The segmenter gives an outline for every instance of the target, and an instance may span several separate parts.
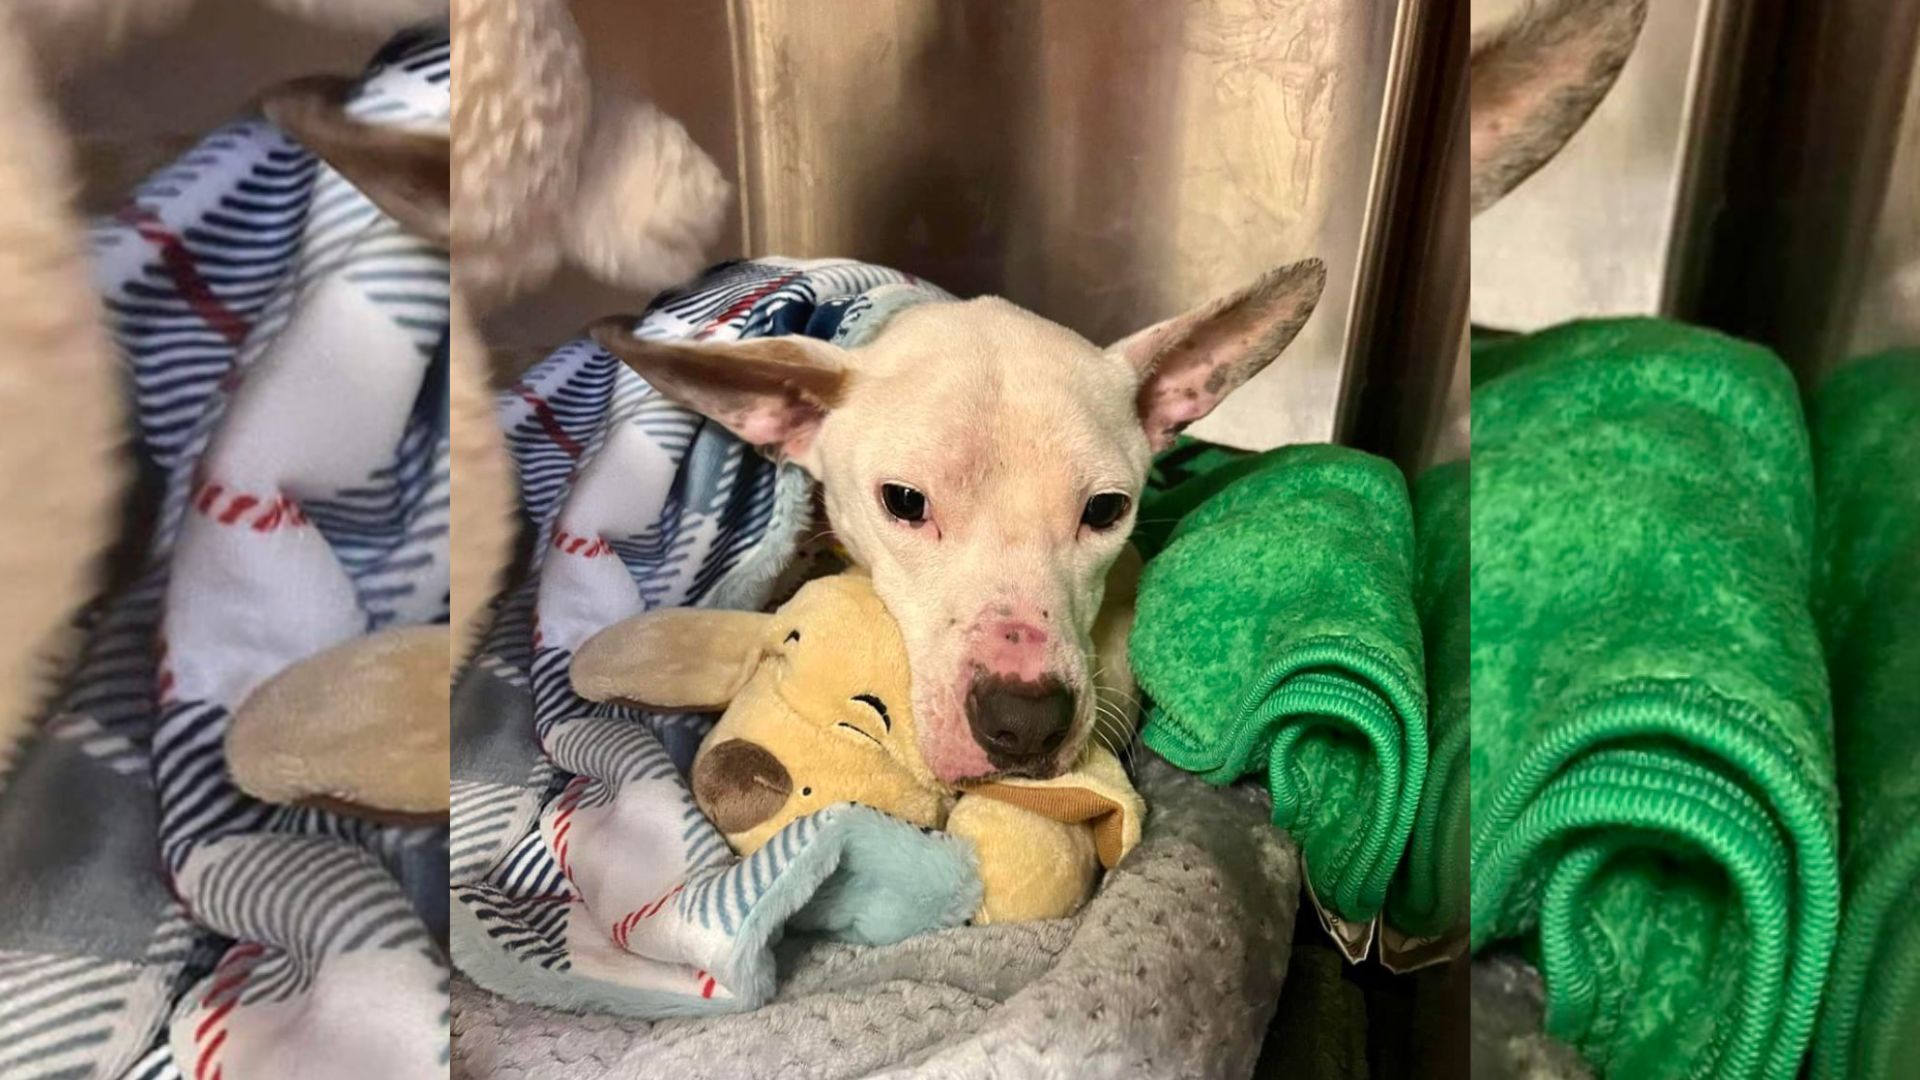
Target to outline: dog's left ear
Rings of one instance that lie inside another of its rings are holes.
[[[596,321],[587,329],[600,345],[637,372],[666,397],[722,424],[747,443],[799,464],[818,476],[814,439],[828,412],[840,402],[848,375],[843,350],[827,342],[803,336],[778,336],[733,342],[694,344],[636,338],[631,332],[637,316],[615,316]]]
[[[411,234],[441,246],[448,244],[450,207],[450,137],[445,133],[429,133],[364,122],[348,114],[343,108],[354,81],[343,77],[319,76],[290,81],[268,92],[260,104],[267,119],[330,166]]]
[[[1249,286],[1225,298],[1140,331],[1111,346],[1109,351],[1123,356],[1142,377],[1135,405],[1155,453],[1166,448],[1186,426],[1206,416],[1231,392],[1267,366],[1292,341],[1313,310],[1325,287],[1325,264],[1315,257],[1271,271]]]

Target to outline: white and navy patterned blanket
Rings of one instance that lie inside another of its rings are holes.
[[[445,1077],[448,1067],[447,965],[443,949],[446,828],[380,827],[318,811],[261,805],[232,786],[222,752],[228,716],[255,687],[290,664],[377,628],[447,619],[447,263],[444,253],[408,236],[338,175],[261,119],[223,127],[139,188],[124,210],[93,230],[94,275],[127,365],[142,462],[165,492],[142,576],[87,616],[88,643],[68,688],[0,801],[0,1077],[66,1077]],[[444,127],[449,113],[450,45],[443,25],[400,35],[370,65],[348,109],[371,122]]]
[[[796,822],[749,859],[738,860],[695,805],[683,775],[711,718],[649,715],[575,696],[567,673],[576,648],[605,626],[645,610],[672,604],[757,609],[768,603],[810,520],[812,483],[798,467],[774,465],[716,424],[668,401],[607,352],[583,339],[554,352],[502,397],[499,412],[521,479],[524,509],[539,539],[530,578],[512,593],[454,696],[451,942],[455,965],[495,993],[525,1001],[649,1017],[740,1011],[764,1003],[774,992],[773,944],[791,927],[877,944],[964,920],[977,908],[979,883],[966,845],[854,805],[834,807]],[[901,307],[948,295],[896,271],[854,262],[769,260],[724,264],[687,288],[659,298],[634,331],[644,338],[718,340],[800,333],[857,346]]]

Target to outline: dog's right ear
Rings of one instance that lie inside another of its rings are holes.
[[[1550,160],[1579,129],[1611,88],[1634,48],[1647,14],[1647,0],[1552,0],[1531,7],[1509,23],[1474,37],[1470,65],[1470,127],[1471,209],[1477,216]]]
[[[1154,452],[1165,450],[1185,427],[1207,415],[1225,396],[1260,372],[1291,343],[1315,308],[1326,286],[1325,263],[1312,257],[1269,272],[1242,289],[1196,309],[1148,327],[1112,345],[1108,351],[1130,365],[1141,378],[1135,402],[1139,418]]]
[[[266,93],[261,108],[267,119],[330,166],[411,234],[444,247],[448,243],[450,210],[450,139],[448,134],[424,132],[365,122],[348,114],[343,107],[355,82],[341,76],[321,76],[292,80]]]
[[[718,710],[727,706],[756,671],[761,657],[762,639],[773,617],[762,613],[684,608],[666,608],[640,614],[610,625],[587,640],[576,652],[570,670],[571,685],[580,696],[593,701],[611,701],[651,710]]]
[[[826,342],[803,336],[778,336],[726,343],[695,344],[641,339],[630,333],[638,317],[616,316],[597,321],[588,329],[597,342],[667,397],[722,424],[745,441],[779,457],[792,460],[818,475],[814,439],[828,412],[840,402],[848,375],[844,350]]]

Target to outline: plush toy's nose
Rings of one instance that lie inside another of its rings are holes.
[[[772,754],[757,744],[739,739],[729,739],[712,746],[700,758],[693,771],[692,784],[697,804],[723,834],[733,834],[747,830],[775,815],[785,803],[792,789],[791,777]]]

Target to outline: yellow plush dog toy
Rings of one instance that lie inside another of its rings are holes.
[[[1118,761],[1102,747],[1089,746],[1073,771],[1051,781],[1001,780],[950,790],[938,783],[920,758],[911,707],[906,650],[896,625],[863,574],[849,573],[810,582],[774,614],[678,608],[649,612],[613,625],[584,643],[574,658],[570,676],[577,692],[590,700],[615,701],[655,710],[726,710],[694,758],[692,785],[696,801],[739,854],[750,854],[800,816],[841,802],[859,802],[918,825],[964,836],[975,845],[985,895],[976,922],[1008,922],[1066,916],[1086,901],[1102,867],[1113,867],[1138,841],[1145,808]]]

